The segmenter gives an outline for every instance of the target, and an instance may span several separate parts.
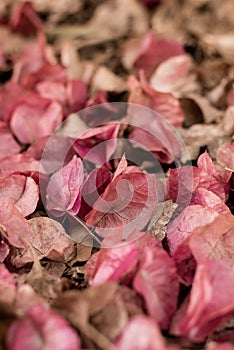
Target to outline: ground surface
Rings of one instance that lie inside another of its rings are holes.
[[[81,349],[156,350],[185,349],[234,350],[234,232],[233,199],[234,143],[234,38],[233,1],[203,0],[135,0],[61,1],[33,0],[29,2],[5,0],[0,3],[0,309],[0,348],[14,350],[77,350]]]

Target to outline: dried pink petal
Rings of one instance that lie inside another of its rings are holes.
[[[48,184],[46,192],[47,194],[47,202],[46,204],[47,208],[53,215],[58,216],[64,215],[65,213],[70,211],[73,214],[77,214],[80,208],[81,202],[81,187],[83,183],[84,177],[84,173],[83,164],[80,158],[73,156],[73,159],[61,169],[56,172],[51,178]]]
[[[29,177],[22,175],[12,174],[0,180],[0,196],[2,200],[6,200],[11,201],[22,214],[23,216],[27,216],[34,212],[35,208],[36,209],[39,198],[39,190],[37,185],[33,179]]]

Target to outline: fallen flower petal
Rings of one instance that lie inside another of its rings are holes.
[[[143,69],[145,72],[148,78],[151,74],[160,63],[171,57],[184,54],[183,45],[179,42],[174,40],[160,39],[155,39],[153,32],[150,31],[144,36],[136,54],[135,60],[133,65],[136,70]]]
[[[228,170],[234,172],[234,143],[231,144],[227,142],[227,143],[222,144],[218,149],[216,155],[217,162],[223,167]]]
[[[225,320],[233,313],[234,307],[233,295],[234,279],[234,271],[222,261],[208,261],[204,264],[198,264],[196,271],[189,301],[185,314],[180,321],[179,319],[171,330],[173,334],[187,336],[191,341],[198,342],[202,341],[216,329]]]
[[[37,160],[30,156],[25,153],[20,153],[22,154],[18,154],[7,157],[1,160],[0,161],[0,177],[3,177],[17,172],[24,173],[27,175],[30,175],[39,172],[40,164]]]
[[[108,281],[118,281],[123,280],[128,278],[128,275],[133,273],[136,267],[139,250],[138,246],[134,243],[128,243],[122,246],[113,248],[102,248],[98,254],[97,259],[95,263],[95,267],[92,280],[91,281],[91,285],[94,286],[101,284]]]
[[[42,350],[40,349],[49,350],[53,349],[62,350],[80,350],[80,341],[77,334],[68,324],[63,318],[53,311],[41,305],[37,305],[28,309],[26,316],[22,320],[16,321],[13,323],[8,331],[7,338],[7,344],[9,349],[14,350],[22,350],[20,349],[29,350]]]
[[[30,144],[41,138],[49,135],[59,126],[63,119],[62,108],[56,101],[52,102],[48,100],[41,98],[41,106],[39,106],[39,101],[40,97],[38,97],[38,107],[30,105],[30,102],[26,102],[21,104],[16,107],[12,115],[10,125],[14,135],[18,138],[20,142],[26,144]]]
[[[149,84],[146,79],[143,71],[139,71],[140,79],[139,83],[134,77],[130,77],[128,85],[130,91],[129,102],[139,104],[151,108],[160,114],[161,116],[166,118],[172,125],[177,127],[181,125],[183,121],[184,117],[179,102],[179,100],[170,93],[161,92],[153,89]]]
[[[17,143],[9,129],[4,125],[1,125],[0,123],[0,159],[2,159],[10,156],[19,153],[21,149],[20,145]]]
[[[104,237],[112,234],[111,230],[122,229],[124,234],[129,234],[130,232],[142,230],[146,225],[151,217],[157,206],[157,183],[153,174],[146,174],[142,172],[133,172],[135,171],[117,176],[106,188],[103,193],[94,204],[93,209],[85,216],[86,224],[94,226],[97,232]]]
[[[159,328],[155,322],[151,318],[144,316],[136,316],[129,321],[123,333],[118,341],[117,340],[116,346],[118,350],[168,350],[175,350],[178,348],[171,346],[167,345],[161,333]]]
[[[79,156],[92,162],[95,164],[101,165],[107,162],[116,149],[117,143],[117,136],[119,131],[120,123],[113,123],[111,124],[106,124],[106,125],[91,129],[85,132],[74,142],[73,146],[75,150],[79,155]]]
[[[203,226],[213,221],[218,215],[218,213],[212,209],[205,207],[200,206],[202,205],[190,205],[180,214],[172,221],[169,224],[167,230],[167,241],[171,254],[173,254],[178,246],[190,235],[196,227]]]
[[[7,200],[13,202],[17,209],[21,212],[23,216],[27,216],[34,212],[36,208],[39,198],[39,190],[37,185],[32,178],[21,175],[12,174],[2,179],[0,177],[0,196],[2,200]]]
[[[51,178],[48,184],[46,193],[47,197],[46,206],[51,213],[56,216],[62,216],[67,212],[71,211],[72,214],[77,214],[80,208],[81,202],[81,187],[83,183],[84,177],[84,173],[83,164],[80,158],[73,156],[73,159],[61,169],[56,172]]]
[[[177,300],[179,292],[179,283],[174,262],[163,249],[156,247],[148,247],[143,250],[138,270],[134,279],[133,285],[135,290],[142,295],[145,301],[147,310],[150,316],[157,321],[161,328],[166,329],[169,327],[172,318],[177,308]]]
[[[163,62],[158,66],[156,70],[151,77],[150,81],[150,85],[156,90],[162,92],[171,92],[176,91],[176,88],[183,84],[184,81],[188,74],[191,67],[191,60],[189,56],[184,54],[169,58]]]

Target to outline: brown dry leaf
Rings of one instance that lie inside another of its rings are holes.
[[[13,304],[10,304],[1,302],[0,305],[0,349],[2,350],[6,348],[5,343],[6,335],[8,328],[9,327],[11,323],[17,319],[17,315],[14,307]]]
[[[104,310],[112,304],[116,297],[118,289],[118,284],[110,282],[97,287],[92,288],[81,291],[77,291],[73,290],[64,292],[56,299],[52,303],[52,307],[72,324],[77,329],[101,348],[105,350],[110,350],[114,349],[109,339],[98,330],[91,322],[94,316],[104,312],[104,318],[105,314]],[[127,319],[122,303],[119,305],[117,301],[116,306],[124,310],[118,311],[124,321],[118,320],[122,328],[125,324],[124,320]],[[115,325],[114,324],[112,332],[114,332]],[[114,315],[112,315],[113,319]]]
[[[120,77],[111,72],[109,69],[104,66],[100,66],[97,70],[93,77],[91,87],[92,85],[92,92],[101,91],[101,90],[106,91],[113,92],[122,92],[128,89],[125,81]]]
[[[217,59],[215,60],[209,60],[204,62],[200,65],[195,68],[195,72],[196,71],[198,75],[198,79],[199,79],[202,85],[205,88],[210,90],[216,87],[222,80],[222,79],[228,75],[229,65],[230,64],[226,63],[223,59]]]
[[[54,261],[63,262],[69,261],[74,256],[75,250],[74,243],[70,237],[66,233],[62,225],[56,221],[52,219],[45,217],[37,217],[29,220],[28,222],[31,228],[34,232],[34,239],[32,243],[34,249],[39,252],[40,255]]]
[[[127,322],[128,318],[128,314],[120,294],[116,294],[111,302],[106,305],[106,307],[94,314],[91,318],[91,322],[95,328],[96,328],[104,335],[110,340],[114,340],[120,335],[124,328]]]
[[[68,40],[66,41],[62,41],[60,44],[60,49],[61,61],[62,65],[66,68],[67,72],[67,75],[68,79],[79,79],[81,75],[81,68],[82,70],[80,59],[78,53],[78,52],[75,47],[73,42]]]
[[[80,9],[82,5],[82,1],[80,0],[65,0],[61,1],[53,0],[47,1],[49,0],[29,0],[34,6],[37,11],[39,12],[46,13],[50,13],[50,22],[55,22],[60,21],[65,18],[69,15],[76,13]]]
[[[4,53],[7,54],[14,54],[21,51],[25,45],[30,43],[29,39],[25,39],[25,38],[16,34],[11,33],[9,29],[6,27],[0,26],[0,46]]]
[[[132,70],[133,65],[136,58],[136,56],[139,50],[139,46],[142,41],[142,37],[137,37],[139,38],[131,38],[128,40],[124,41],[122,48],[121,60],[124,67],[128,70]]]
[[[144,34],[147,30],[149,26],[148,21],[148,16],[145,7],[141,3],[136,0],[128,0],[128,7],[125,0],[110,0],[103,3],[97,7],[90,21],[82,25],[71,25],[49,26],[47,28],[47,34],[54,39],[63,39],[76,40],[76,47],[79,48],[86,46],[90,46],[118,39],[133,32],[136,35]]]
[[[217,120],[222,116],[223,112],[212,106],[207,98],[197,94],[188,94],[187,93],[186,98],[191,100],[192,101],[197,105],[202,113],[203,118],[205,123],[209,124]]]
[[[61,262],[49,261],[41,261],[41,263],[46,272],[50,275],[57,278],[61,278],[66,268],[66,264]]]
[[[126,7],[126,0],[110,0],[105,2],[97,8],[92,19],[89,23],[89,27],[97,28],[105,28],[105,31],[121,36],[130,34],[129,32],[139,35],[145,33],[148,28],[148,20],[147,13],[144,7],[141,3],[136,0],[129,0]]]
[[[159,216],[159,208],[157,208],[157,213],[153,217],[148,227],[148,232],[152,235],[156,237],[157,239],[162,240],[164,239],[166,235],[167,225],[170,221],[171,218],[174,212],[178,205],[171,200],[169,200],[162,203],[160,204],[161,208]]]
[[[124,303],[126,309],[130,318],[131,317],[138,315],[144,314],[144,303],[142,298],[141,297],[135,290],[128,287],[124,285],[119,285],[119,286],[118,290]]]
[[[180,103],[180,106],[183,112],[184,118],[183,126],[187,128],[188,127],[190,127],[195,124],[204,122],[203,121],[203,114],[200,108],[194,100],[190,98],[185,97],[179,99]]]
[[[30,307],[35,305],[38,304],[47,304],[45,300],[43,297],[36,293],[36,291],[28,284],[23,284],[18,286],[17,291],[15,303],[15,307],[17,311],[18,314],[21,315],[25,313]],[[22,274],[22,281],[24,276]]]
[[[91,245],[77,244],[77,249],[76,256],[68,263],[70,264],[74,264],[76,262],[83,262],[87,261],[90,257],[91,255],[92,247]]]
[[[226,61],[231,64],[234,64],[234,34],[232,33],[225,33],[223,34],[207,34],[202,36],[201,39],[204,44],[208,46],[208,49],[219,52]]]
[[[203,124],[196,124],[187,129],[183,128],[179,128],[179,131],[184,141],[191,158],[192,159],[196,159],[200,152],[200,148],[203,147],[208,146],[213,144],[213,142],[218,142],[219,139],[225,138],[232,137],[234,133],[234,106],[230,106],[226,111],[224,115],[219,124],[209,124],[211,125]]]
[[[233,136],[234,132],[234,106],[229,106],[225,112],[224,116],[219,126],[222,132],[224,134],[219,136]]]
[[[32,252],[33,250],[34,261],[33,265],[30,271],[26,276],[26,281],[35,291],[37,293],[41,296],[47,300],[49,300],[53,299],[61,292],[62,288],[62,282],[60,278],[56,277],[53,276],[48,273],[46,269],[41,266],[39,259],[33,248],[31,247]]]

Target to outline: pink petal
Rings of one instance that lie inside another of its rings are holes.
[[[144,248],[142,255],[140,265],[134,280],[133,285],[137,292],[141,294],[144,298],[149,315],[157,321],[161,328],[167,329],[174,313],[175,313],[177,306],[177,301],[179,290],[179,283],[174,262],[163,249],[156,247],[152,248]]]
[[[61,105],[55,102],[48,103],[46,109],[44,106],[44,100],[45,99],[41,98],[42,106],[34,107],[27,103],[22,104],[16,107],[11,119],[11,128],[16,137],[23,143],[32,143],[37,140],[41,138],[49,135],[55,131],[56,127],[59,126],[62,121],[63,117]]]
[[[164,163],[170,164],[175,160],[179,159],[181,155],[181,145],[179,142],[174,130],[165,119],[158,115],[153,111],[147,108],[143,108],[137,105],[130,105],[128,112],[127,122],[134,128],[128,137],[132,141],[132,146],[136,148],[142,148],[153,154],[155,158]],[[145,105],[139,101],[134,101],[138,104]],[[144,118],[141,117],[144,112]]]
[[[46,44],[44,36],[39,36],[37,41],[33,41],[25,46],[21,52],[16,56],[13,73],[12,80],[13,82],[21,84],[26,87],[33,88],[35,85],[30,86],[26,86],[25,81],[27,81],[28,75],[32,74],[39,70],[43,65],[47,63],[45,56],[45,52]]]
[[[20,145],[16,142],[13,136],[10,131],[6,126],[2,125],[1,127],[0,125],[0,159],[19,153],[21,149]]]
[[[106,166],[102,166],[102,167],[94,169],[87,177],[84,182],[81,189],[81,204],[79,214],[78,214],[81,218],[85,218],[85,217],[92,208],[94,204],[97,200],[99,196],[103,193],[108,184],[110,183],[111,179],[111,174],[107,167]]]
[[[150,79],[150,83],[153,88],[158,91],[163,92],[172,92],[181,84],[182,84],[184,79],[186,78],[191,67],[191,60],[188,55],[182,54],[184,55],[180,55],[173,57],[169,58],[160,64]]]
[[[0,180],[0,196],[2,200],[6,200],[11,201],[22,214],[23,216],[27,216],[34,212],[35,208],[36,209],[39,198],[39,193],[38,186],[32,178],[23,175],[19,175],[13,174],[15,175],[10,175]]]
[[[147,77],[149,77],[158,65],[162,62],[171,57],[184,54],[183,47],[181,43],[177,41],[165,39],[155,39],[153,32],[149,31],[142,40],[139,47],[135,57],[134,66],[135,70],[143,69]]]
[[[60,216],[64,214],[65,212],[70,211],[74,214],[77,214],[80,208],[81,200],[81,187],[83,183],[84,177],[83,163],[82,163],[81,159],[76,156],[74,156],[72,160],[61,169],[56,172],[51,178],[47,187],[47,208],[53,215]]]
[[[182,319],[175,323],[171,333],[178,335],[187,336],[192,342],[201,342],[215,330],[233,313],[234,309],[233,289],[234,287],[234,271],[222,261],[208,261],[204,264],[198,264],[192,288],[189,302],[186,311],[185,316],[182,316]]]
[[[204,207],[207,207],[213,209],[218,212],[221,213],[230,213],[230,210],[227,205],[225,205],[221,198],[214,193],[204,188],[198,188],[193,197],[191,204],[198,204]]]
[[[19,98],[25,93],[24,89],[18,84],[13,82],[13,81],[9,81],[5,84],[4,84],[0,91],[0,120],[5,120],[3,121],[9,122],[10,119],[13,111],[18,102]]]
[[[138,246],[134,243],[128,243],[119,247],[111,248],[102,248],[99,253],[96,261],[94,274],[93,278],[91,282],[92,286],[98,285],[103,283],[107,281],[119,281],[127,278],[129,274],[132,274],[136,267],[137,262],[138,258],[139,250]]]
[[[231,253],[229,253],[233,248],[232,236],[234,223],[234,219],[232,215],[228,214],[222,214],[217,216],[214,221],[204,226],[195,228],[191,235],[186,238],[181,244],[177,246],[176,250],[174,251],[173,258],[176,264],[177,270],[181,280],[186,285],[190,285],[193,279],[196,266],[196,263],[203,263],[210,259],[215,260],[222,260],[232,267],[234,266],[234,261]]]
[[[35,34],[39,31],[43,31],[43,24],[40,18],[35,11],[31,2],[26,2],[22,3],[19,3],[14,5],[9,24],[12,30],[22,34],[26,36]]]
[[[169,169],[169,176],[167,180],[167,200],[172,199],[176,203],[184,207],[190,204],[194,193],[198,189],[199,185],[200,175],[200,171],[197,167],[189,166],[184,166],[180,168]]]
[[[61,65],[57,64],[53,65],[46,62],[42,62],[45,63],[40,65],[39,64],[38,69],[34,69],[31,73],[29,70],[28,74],[24,74],[21,79],[21,83],[24,87],[28,89],[32,89],[38,86],[37,84],[43,83],[43,82],[47,83],[51,82],[60,84],[65,85],[67,80],[66,70]],[[55,91],[54,94],[56,93]]]
[[[166,93],[155,90],[150,86],[145,78],[143,71],[140,71],[140,82],[138,87],[134,86],[129,79],[129,89],[131,92],[129,99],[129,102],[139,104],[152,109],[159,113],[163,117],[167,119],[172,125],[177,127],[181,125],[183,121],[184,117],[180,105],[179,100],[170,93]]]
[[[208,259],[217,260],[221,260],[226,262],[230,266],[234,269],[234,258],[232,253],[234,250],[234,216],[230,214],[220,215],[211,223],[203,227],[198,227],[189,238],[188,244],[192,254],[198,263],[205,263]]]
[[[83,82],[79,80],[69,80],[67,84],[67,90],[66,88],[67,97],[66,95],[67,99],[69,113],[73,113],[78,111],[84,108],[86,102],[88,97],[87,85]]]
[[[230,144],[229,142],[226,142],[218,148],[216,155],[217,162],[222,166],[225,168],[230,169],[233,173],[234,171],[234,143]]]
[[[66,90],[64,84],[58,81],[54,81],[46,80],[38,83],[37,84],[35,88],[36,88],[36,90],[41,97],[50,99],[58,101],[61,105],[65,105],[66,103]]]
[[[227,200],[229,193],[230,188],[229,183],[229,178],[227,178],[220,173],[215,166],[213,162],[207,152],[205,152],[199,156],[197,163],[198,167],[201,171],[200,176],[200,187],[204,187],[213,192],[220,197],[223,201]]]
[[[153,214],[157,205],[157,184],[154,175],[137,172],[130,172],[116,177],[106,188],[104,192],[95,203],[92,210],[85,216],[86,223],[95,227],[97,232],[104,237],[107,235],[115,234],[115,229],[121,229],[126,235],[135,231],[141,231],[146,225]]]
[[[91,129],[83,133],[75,142],[73,146],[75,150],[81,157],[86,159],[96,164],[102,164],[106,163],[114,152],[116,148],[117,144],[117,136],[119,131],[119,127],[120,127],[119,123],[112,123],[114,124],[109,124],[99,127]]]
[[[22,320],[16,321],[12,324],[7,334],[8,348],[11,350],[42,350],[49,350],[53,349],[60,350],[80,350],[80,341],[77,334],[61,316],[41,305],[31,307],[28,311],[27,314]]]
[[[20,248],[28,247],[27,242],[32,242],[33,236],[33,232],[30,227],[28,222],[19,211],[10,201],[4,200],[0,200],[0,208],[1,206],[0,215],[0,224],[4,226],[5,230],[6,230],[7,240],[12,246]]]
[[[169,223],[167,230],[167,241],[171,254],[173,254],[178,246],[189,236],[196,227],[203,226],[213,221],[219,214],[212,209],[198,205],[191,205],[184,209],[182,213],[177,216],[174,220]]]
[[[167,346],[158,326],[152,319],[145,316],[136,316],[130,320],[125,328],[123,333],[118,341],[117,340],[116,346],[118,350],[167,350],[171,349],[172,350],[177,348]]]
[[[15,155],[2,159],[4,160],[0,160],[0,177],[3,177],[17,172],[24,173],[27,175],[30,175],[30,173],[38,173],[39,171],[39,167],[40,165],[38,161],[24,153],[19,154]]]

